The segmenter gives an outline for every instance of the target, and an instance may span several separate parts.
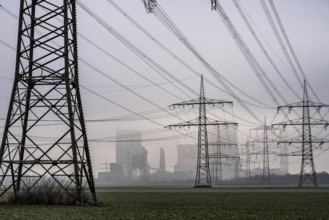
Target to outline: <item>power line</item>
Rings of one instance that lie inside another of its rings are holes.
[[[153,42],[156,44],[164,51],[179,62],[181,64],[188,69],[197,76],[200,77],[202,74],[197,71],[187,63],[182,60],[178,55],[173,52],[156,38],[156,37],[149,32],[140,24],[134,19],[125,11],[120,7],[112,0],[106,0],[127,19],[139,30],[144,34]],[[246,93],[240,89],[232,83],[223,77],[224,80],[235,89],[250,99],[263,106],[256,105],[254,104],[241,99],[244,102],[250,105],[261,108],[273,108],[273,107],[259,101]],[[227,91],[221,88],[216,84],[204,77],[204,80],[209,84],[213,86],[223,92],[227,94],[229,94]]]
[[[101,18],[94,12],[92,10],[79,0],[77,2],[77,3],[82,9],[94,19],[109,32],[114,36],[130,50],[141,59],[145,62],[152,65],[156,68],[158,69],[167,76],[179,82],[180,85],[190,92],[194,94],[197,94],[194,90],[188,87],[183,83],[181,82],[174,76],[149,57],[138,48],[129,41],[117,31]],[[187,97],[191,98],[190,95],[189,95],[180,88],[175,85],[172,85],[175,87],[181,92],[187,96]],[[158,71],[158,72],[161,76],[167,80],[168,80],[165,76]]]
[[[169,94],[177,98],[178,99],[182,100],[181,98],[167,90],[161,87],[138,72],[117,58],[115,57],[107,51],[106,51],[96,44],[89,39],[84,36],[85,35],[79,34],[80,38],[81,37],[96,48],[103,52],[106,55],[110,57],[116,61],[117,62],[124,66],[131,71],[144,79],[150,82],[151,82],[151,84],[156,86],[157,87],[158,87]],[[253,124],[255,124],[254,123],[250,121],[239,116],[235,116],[237,115],[233,116],[248,123]],[[178,80],[174,82],[181,82],[182,84],[182,80]],[[209,82],[213,85],[215,85],[215,84],[208,80],[207,82]],[[155,69],[153,70],[157,71],[159,70]],[[188,87],[187,84],[186,87]],[[217,85],[216,86],[219,88]],[[224,111],[226,111],[225,109]],[[227,113],[229,113],[228,111]]]
[[[101,51],[106,55],[113,59],[117,62],[124,66],[128,69],[130,70],[141,77],[146,78],[132,68],[130,67],[122,61],[115,57],[107,51],[106,51],[101,47],[86,37],[80,33],[77,34],[81,37],[97,49]],[[234,117],[235,117],[248,123],[253,124],[255,123],[235,115]],[[212,85],[219,89],[218,85],[214,84],[212,81],[208,80],[205,81],[209,82]],[[151,65],[150,66],[150,67],[160,74],[161,74],[158,70]],[[251,105],[254,105],[252,104],[247,102],[242,100],[242,101]],[[176,79],[176,82],[180,82],[181,80]],[[184,86],[188,88],[191,90],[193,90],[186,85]],[[171,92],[167,91],[166,91],[167,93],[172,94]],[[173,95],[177,98],[180,99],[177,96]],[[150,83],[154,84],[156,83],[152,82]],[[13,17],[16,19],[17,19],[15,16]],[[12,48],[10,48],[14,50],[16,49]],[[166,80],[169,82],[172,82],[168,80]],[[147,31],[144,28],[145,32]],[[194,71],[198,74],[200,74],[196,72],[197,71]],[[12,14],[14,13],[10,13],[10,15]],[[40,32],[37,33],[41,34]],[[227,113],[231,114],[228,112],[227,112]],[[225,109],[224,111],[226,111]]]
[[[132,112],[131,111],[132,115],[136,115],[139,117],[135,118],[122,118],[120,119],[116,118],[92,120],[86,120],[87,124],[89,122],[93,122],[110,121],[116,121],[121,120],[119,121],[144,120],[156,119],[160,119],[159,118],[141,117],[142,116],[141,113]],[[84,89],[86,90],[90,92],[90,93],[98,96],[102,98],[107,101],[109,101],[109,99],[104,96],[100,95],[100,93],[97,93],[89,89]],[[88,65],[92,68],[97,72],[102,74],[103,75],[107,75],[104,73],[100,72],[97,68],[92,65],[88,63]],[[116,105],[120,107],[121,109],[123,106],[116,103],[111,100],[111,103]],[[235,116],[240,119],[249,122],[247,121],[248,120]],[[83,85],[80,86],[83,88],[87,88],[87,86]],[[163,112],[163,108],[165,107],[157,108],[157,109],[161,109]],[[121,87],[125,88],[126,87],[122,85],[118,85]],[[189,135],[189,137],[193,137],[193,135]],[[177,115],[174,115],[174,117],[177,117]],[[124,108],[126,110],[129,108]],[[11,50],[15,50],[14,48]],[[82,60],[82,61],[87,62],[83,60]],[[81,58],[79,59],[80,61],[81,59]],[[170,114],[169,114],[169,115],[173,116]],[[150,121],[153,122],[153,120]],[[47,124],[50,125],[52,124]],[[47,125],[42,125],[45,126]],[[148,112],[147,110],[146,112]],[[250,121],[249,123],[251,123]],[[224,109],[223,110],[224,112]]]
[[[252,34],[258,45],[259,45],[265,56],[268,60],[272,66],[279,77],[294,95],[299,99],[300,99],[300,97],[291,86],[284,77],[282,73],[281,73],[279,69],[275,64],[271,57],[269,55],[265,48],[258,37],[256,33],[253,29],[247,18],[244,13],[238,2],[238,0],[233,0],[236,7],[239,13],[243,19],[249,30]]]
[[[279,25],[282,33],[286,41],[293,58],[300,72],[303,76],[303,77],[306,81],[311,91],[315,97],[318,101],[319,102],[321,102],[319,98],[315,92],[307,79],[306,75],[298,59],[290,41],[286,31],[284,28],[283,24],[277,11],[273,0],[269,0],[272,10]]]
[[[284,65],[290,69],[289,65],[284,61],[281,57],[274,49],[269,42],[262,33],[260,29],[257,26],[248,12],[243,5],[240,0],[238,0],[240,6],[247,16],[253,25],[257,30],[257,31],[261,36],[266,43],[267,45],[275,55],[281,62]]]
[[[277,99],[273,93],[270,87],[271,86],[275,92],[279,95],[281,99],[285,101],[284,97],[275,86],[265,72],[259,63],[256,59],[252,52],[248,47],[237,30],[235,26],[232,22],[227,14],[224,9],[218,1],[217,4],[217,12],[220,17],[231,34],[233,38],[250,66],[265,89],[268,94],[272,99],[275,103],[276,105],[280,105]]]
[[[136,84],[126,85],[126,87],[138,89],[142,88],[146,88],[154,86],[155,83],[158,86],[167,85],[173,83],[177,83],[177,81],[171,81],[169,82],[162,82],[146,84]],[[91,84],[83,84],[86,86],[90,87],[107,88],[121,88],[121,86],[113,85],[109,85]],[[187,78],[181,79],[178,81],[185,81],[193,79],[195,79],[198,77],[189,77]],[[10,79],[12,79],[11,77]]]
[[[106,74],[91,64],[85,60],[81,58],[78,60],[87,66],[103,76],[108,79],[119,85],[124,88],[125,88],[131,93],[143,100],[152,105],[166,112],[174,117],[178,117],[181,121],[182,119],[171,113],[162,107],[152,101],[148,99],[136,92],[128,88],[124,85],[112,77],[107,74]]]
[[[130,92],[134,94],[145,101],[149,103],[166,112],[174,117],[177,117],[177,115],[175,115],[166,110],[162,107],[158,106],[158,105],[142,96],[130,89],[126,87],[121,83],[116,80],[108,75],[104,73],[88,62],[81,58],[79,60],[83,63],[89,67],[102,75],[107,78],[114,82],[120,86],[127,89]],[[10,49],[16,50],[13,48],[8,44],[7,44],[4,42],[5,47],[6,46],[8,45]],[[0,41],[1,44],[3,41]],[[87,87],[82,87],[85,88]],[[90,89],[89,91],[91,91]]]
[[[126,68],[140,77],[149,82],[153,85],[169,94],[178,99],[183,100],[175,94],[166,89],[155,83],[151,80],[142,74],[132,68],[111,54],[107,51],[102,48],[93,42],[83,35],[81,34],[79,34],[79,36],[89,43],[102,52],[113,59],[114,60],[119,63]],[[150,65],[149,65],[151,68],[160,74],[161,74],[154,66]],[[167,80],[170,84],[175,86],[177,88],[172,81]],[[180,83],[181,83],[181,80],[175,79],[175,82]]]
[[[174,76],[167,72],[152,60],[149,58],[144,54],[137,48],[120,34],[116,31],[103,20],[97,16],[94,12],[82,3],[79,1],[78,0],[78,5],[81,7],[91,16],[97,21],[105,28],[126,45],[126,46],[129,45],[129,48],[135,53],[134,51],[136,51],[144,58],[145,58],[153,64],[158,67],[163,71],[164,71],[168,74],[175,79],[176,79]],[[185,84],[179,81],[182,86],[183,86],[190,91],[191,91],[194,93],[196,93],[193,89],[189,87]],[[132,47],[134,48],[130,48],[130,46]]]
[[[279,105],[279,103],[275,96],[267,84],[267,81],[270,85],[279,96],[286,104],[288,102],[275,86],[266,73],[260,65],[249,48],[248,47],[242,38],[234,25],[231,21],[224,9],[218,1],[216,4],[218,14],[231,34],[234,40],[243,54],[246,59],[256,75],[269,95],[275,103],[277,105]],[[265,79],[263,77],[264,75]]]
[[[301,87],[303,86],[302,80],[300,76],[299,76],[295,67],[292,61],[288,52],[282,39],[277,28],[276,27],[274,21],[272,17],[264,0],[260,0],[261,5],[266,15],[274,33],[276,37],[287,60],[297,80]]]
[[[84,86],[81,86],[83,89],[88,91],[98,97],[116,106],[140,117],[143,118],[148,121],[153,123],[162,128],[166,127],[162,124],[141,114],[132,110],[131,109],[124,106],[110,99],[109,98],[102,95]],[[196,138],[193,136],[182,133],[181,134],[183,135],[190,138]]]
[[[248,112],[253,118],[259,122],[261,122],[261,121],[256,114],[252,112],[250,108],[244,104],[240,98],[232,91],[225,81],[222,75],[217,72],[201,55],[188,40],[184,34],[183,34],[169,17],[162,9],[158,3],[156,5],[156,9],[153,14],[177,37],[198,59],[206,68],[213,76],[217,81],[221,83],[230,95]],[[160,17],[157,16],[159,15]]]

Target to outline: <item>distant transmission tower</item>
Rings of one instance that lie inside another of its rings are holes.
[[[83,202],[83,192],[90,193],[96,203],[96,196],[93,175],[79,88],[78,69],[76,16],[76,0],[53,1],[29,0],[21,0],[20,8],[16,66],[14,83],[0,150],[0,196],[12,191],[17,199],[21,191],[31,191],[44,181],[51,181],[62,189],[76,201]]]
[[[266,121],[266,117],[264,121],[264,126],[258,127],[259,128],[250,129],[250,131],[263,131],[263,135],[261,136],[255,135],[257,136],[254,140],[250,141],[254,143],[259,143],[263,144],[263,149],[261,152],[257,152],[263,154],[263,184],[271,184],[270,168],[269,161],[269,154],[268,143],[271,142],[273,142],[271,143],[278,141],[275,139],[269,139],[268,136],[268,132],[278,130],[278,129],[271,128],[270,126],[267,126]]]
[[[250,178],[251,177],[250,164],[251,160],[250,162],[250,155],[251,157],[250,153],[249,144],[249,140],[247,140],[246,145],[246,179]]]
[[[240,169],[239,168],[240,162],[240,158],[241,157],[237,156],[235,158],[235,179],[238,180],[239,178],[239,173]]]
[[[227,101],[218,100],[210,99],[205,98],[204,85],[203,80],[203,76],[201,75],[200,95],[198,99],[194,99],[192,100],[174,104],[169,107],[184,106],[192,106],[192,107],[197,105],[199,108],[199,117],[194,120],[172,125],[166,126],[170,128],[175,127],[185,127],[198,126],[198,136],[197,159],[197,169],[195,183],[194,188],[204,187],[212,187],[209,165],[208,139],[207,126],[213,126],[228,125],[228,122],[213,121],[209,121],[206,114],[206,105],[211,105],[211,106],[228,104],[233,105],[233,102]]]
[[[318,112],[323,107],[329,107],[329,105],[320,103],[316,103],[309,100],[307,89],[307,83],[304,79],[304,88],[303,101],[278,107],[278,111],[282,108],[288,108],[290,112],[291,108],[301,108],[303,113],[301,118],[293,120],[285,121],[281,123],[274,124],[271,126],[283,126],[284,128],[289,125],[290,126],[302,126],[302,137],[289,140],[278,141],[278,144],[285,143],[293,144],[292,143],[302,144],[302,148],[301,152],[294,152],[288,153],[281,156],[301,156],[302,158],[300,173],[299,182],[298,186],[301,187],[306,183],[318,186],[317,178],[314,164],[313,153],[313,148],[312,144],[317,143],[319,144],[328,143],[329,141],[319,137],[312,136],[311,128],[312,126],[321,125],[325,127],[329,126],[329,122],[321,119],[315,119],[310,117],[310,108],[316,108]]]
[[[215,180],[215,184],[218,185],[223,181],[223,167],[224,165],[228,165],[228,163],[223,163],[222,161],[223,157],[225,159],[238,159],[240,158],[236,156],[232,156],[225,154],[222,153],[222,147],[229,147],[233,146],[237,147],[237,144],[231,143],[226,143],[222,141],[221,140],[219,126],[217,128],[217,139],[216,143],[209,143],[209,146],[213,146],[216,148],[215,149],[214,153],[210,154],[209,155],[209,159],[213,159],[214,160],[213,164],[214,166]],[[227,126],[230,125],[237,126],[237,123],[227,122]]]
[[[216,160],[215,165],[215,184],[217,185],[223,180],[222,177],[223,168],[222,159],[221,154],[222,156],[221,144],[220,135],[220,131],[218,126],[217,131],[217,139],[216,152],[218,156],[214,159]]]
[[[239,178],[238,170],[239,160],[240,162],[240,157],[236,155],[229,155],[221,153],[221,151],[217,151],[217,152],[210,154],[209,153],[209,158],[212,159],[216,159],[216,163],[215,161],[216,167],[216,172],[215,183],[216,185],[220,185],[223,180],[223,169],[222,169],[224,165],[231,165],[228,163],[223,163],[222,161],[223,157],[225,159],[234,159],[235,173],[235,178]],[[223,145],[219,145],[219,149],[221,149],[222,146],[225,146],[225,144]]]

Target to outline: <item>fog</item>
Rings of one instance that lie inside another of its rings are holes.
[[[205,94],[207,98],[233,101],[233,106],[208,107],[208,118],[235,122],[239,125],[231,136],[227,134],[221,137],[237,144],[238,151],[241,156],[241,176],[245,169],[246,150],[245,145],[250,129],[263,125],[265,116],[268,125],[281,122],[287,119],[284,112],[277,113],[277,104],[266,91],[259,78],[250,66],[230,33],[216,11],[211,11],[210,1],[192,1],[188,0],[174,1],[157,0],[160,6],[195,48],[212,67],[243,92],[231,89],[255,116],[253,116],[231,96],[227,94],[226,90],[186,47],[183,43],[164,26],[157,14],[147,13],[142,1],[121,0],[105,1],[107,0],[92,1],[82,0],[84,4],[90,8],[140,51],[143,56],[139,57],[107,30],[98,23],[80,7],[77,7],[79,64],[80,83],[82,94],[82,99],[93,166],[95,176],[105,171],[105,164],[118,162],[116,148],[121,143],[116,136],[118,129],[140,132],[141,141],[139,145],[147,151],[147,163],[150,168],[159,168],[161,147],[165,153],[166,171],[173,171],[177,161],[177,145],[197,145],[197,127],[168,130],[165,126],[198,118],[198,107],[169,109],[172,104],[197,98],[200,88],[200,78],[198,72],[205,77]],[[329,75],[329,40],[329,2],[325,0],[276,0],[275,4],[287,34],[309,83],[319,99],[319,101],[309,88],[310,99],[316,102],[329,103],[328,89]],[[221,1],[222,5],[241,37],[278,91],[289,102],[287,103],[272,89],[280,105],[299,102],[303,94],[303,90],[291,68],[263,10],[259,0],[240,0],[239,3],[265,49],[282,74],[286,83],[282,80],[268,60],[245,24],[232,1]],[[15,69],[18,21],[1,8],[0,13],[1,39],[0,50],[0,132],[1,138],[7,114]],[[327,143],[322,146],[314,145],[316,172],[329,171],[326,161],[329,156]],[[280,169],[280,147],[275,143],[270,143],[270,169]],[[19,15],[19,0],[1,0],[0,4],[14,14]],[[289,173],[299,173],[301,157],[289,157]],[[256,169],[262,167],[261,155],[253,154],[251,168]],[[313,112],[314,117],[328,120],[328,109],[322,108],[320,114]],[[216,127],[208,126],[209,142],[216,140]],[[326,138],[329,132],[321,128],[314,128],[313,133]],[[151,35],[149,37],[130,21],[128,15]],[[292,139],[293,129],[287,128],[282,135]],[[300,145],[288,147],[288,153],[300,149]],[[234,177],[234,168],[227,170],[226,176]],[[127,135],[127,143],[136,140],[133,135]],[[145,63],[145,57],[153,60],[157,65]],[[122,14],[111,2],[115,2],[126,14]],[[261,151],[262,145],[255,147],[255,152]],[[296,66],[298,77],[303,78],[302,74]],[[293,111],[289,119],[298,118]],[[194,92],[184,88],[182,84],[192,88]],[[298,97],[285,84],[289,84]],[[223,126],[222,134],[228,133]],[[268,8],[273,16],[270,6],[266,0]],[[190,66],[185,67],[179,59]],[[150,174],[157,171],[149,169]],[[286,43],[285,50],[290,52]],[[51,132],[43,136],[52,136]]]

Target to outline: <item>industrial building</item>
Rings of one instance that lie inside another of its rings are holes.
[[[116,163],[121,165],[122,172],[124,178],[130,178],[147,175],[149,172],[147,158],[147,152],[142,145],[142,137],[140,132],[136,130],[130,129],[117,129],[116,134]]]

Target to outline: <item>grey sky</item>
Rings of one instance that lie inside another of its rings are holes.
[[[253,112],[262,120],[265,116],[270,123],[276,114],[275,104],[266,93],[263,87],[241,53],[229,32],[216,12],[210,10],[210,0],[182,0],[178,1],[158,0],[159,4],[195,47],[213,67],[243,91],[261,102],[273,107],[269,110],[248,105]],[[329,103],[328,89],[329,73],[329,0],[275,0],[275,4],[290,40],[310,83],[323,103]],[[89,39],[144,76],[174,93],[177,97],[171,95],[154,86],[95,48],[84,39],[79,36],[79,57],[89,62],[103,72],[162,108],[189,98],[171,85],[132,53],[78,6],[78,31]],[[176,77],[198,92],[200,79],[162,50],[134,26],[105,0],[91,1],[83,0],[83,2],[114,28],[146,54]],[[157,39],[197,71],[222,88],[222,87],[186,48],[183,44],[166,29],[154,15],[146,13],[142,1],[122,0],[113,0]],[[286,60],[258,0],[239,0],[241,4],[260,32],[256,32],[272,58],[288,82],[298,94],[302,95],[302,90],[288,65]],[[157,107],[134,95],[80,62],[80,84],[136,112],[156,109]],[[279,78],[262,53],[237,11],[232,1],[221,1],[225,10],[244,40],[274,84],[289,102],[299,102]],[[6,116],[11,90],[15,64],[15,52],[0,44],[0,119]],[[253,123],[234,118],[220,109],[216,110],[220,117],[239,122],[238,143],[244,143],[249,129],[258,123],[231,97],[205,82],[206,97],[234,101],[234,108],[224,108],[230,112]],[[83,105],[86,119],[103,119],[130,113],[83,89]],[[87,123],[88,136],[90,140],[105,137],[115,137],[115,128],[134,128],[142,131],[146,130],[161,129],[161,127],[147,121],[116,122]],[[167,165],[171,171],[176,160],[176,143],[195,143],[195,140],[182,139],[178,141],[174,139],[170,141],[154,142],[143,142],[149,153],[150,166],[157,167],[160,147],[166,149]],[[91,142],[91,153],[96,173],[107,157],[110,162],[115,161],[114,147],[116,143],[101,143]],[[1,40],[15,47],[17,35],[17,21],[0,9]],[[19,0],[0,0],[1,5],[18,15]],[[316,159],[317,171],[328,170],[325,160],[329,153],[324,153]],[[173,136],[174,132],[164,131],[153,135],[145,135],[144,139]],[[165,125],[180,122],[175,118],[154,119],[159,123]],[[235,92],[241,99],[257,104],[240,93]],[[187,120],[197,117],[195,113],[181,117]],[[276,123],[283,119],[283,114],[276,116]],[[194,94],[183,89],[189,96],[196,98]],[[0,120],[1,130],[5,121]],[[273,161],[273,166],[277,167],[278,163]],[[290,172],[299,172],[297,168]],[[295,162],[296,168],[300,162]],[[175,110],[168,110],[175,114]],[[294,157],[291,161],[298,160]]]

